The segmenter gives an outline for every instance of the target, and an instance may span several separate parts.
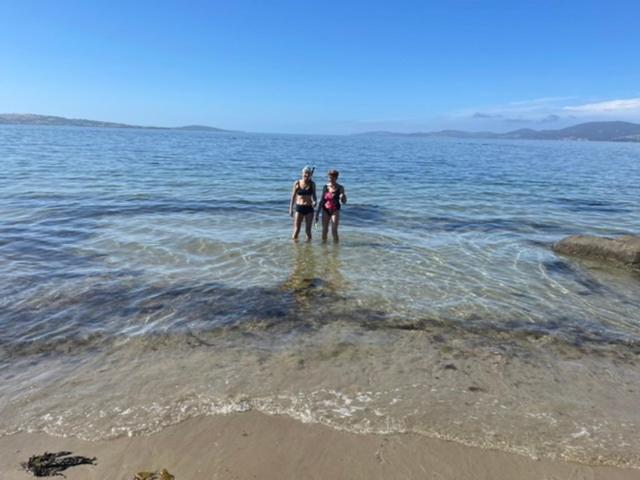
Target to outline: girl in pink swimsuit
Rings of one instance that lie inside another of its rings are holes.
[[[318,222],[321,210],[322,212],[322,241],[327,242],[329,224],[331,224],[332,235],[334,242],[339,242],[338,230],[340,215],[340,209],[341,205],[346,203],[347,199],[344,187],[336,182],[340,172],[336,170],[330,170],[328,173],[328,182],[323,188],[321,199],[319,203],[316,215],[316,222]]]

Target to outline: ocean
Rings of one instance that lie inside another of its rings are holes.
[[[191,417],[255,410],[358,433],[409,432],[541,458],[555,458],[586,463],[640,467],[640,278],[639,274],[555,255],[549,246],[565,236],[580,233],[612,236],[640,232],[640,144],[220,133],[161,130],[1,126],[0,141],[0,436],[24,431],[97,440],[129,435],[148,435]],[[338,169],[349,200],[342,210],[339,244],[321,244],[317,228],[312,242],[292,242],[288,203],[292,185],[304,164],[316,165],[315,180],[320,188],[330,168]]]

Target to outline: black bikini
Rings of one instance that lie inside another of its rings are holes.
[[[298,186],[297,195],[304,196],[308,196],[313,195],[313,190],[312,185],[310,182],[307,186],[307,188],[303,189],[301,187],[299,182],[298,181]]]
[[[302,205],[296,204],[295,207],[296,212],[297,212],[304,215],[312,214],[314,211],[314,207],[310,205]]]
[[[305,205],[295,204],[295,211],[303,215],[307,215],[314,212],[314,207],[310,205]],[[313,196],[313,188],[310,182],[307,184],[307,188],[303,189],[300,187],[300,183],[298,181],[298,186],[297,195],[302,196]]]

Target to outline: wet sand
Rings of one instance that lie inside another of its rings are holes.
[[[69,480],[92,479],[133,479],[135,472],[166,468],[179,480],[213,479],[376,479],[501,480],[556,480],[569,479],[640,480],[640,470],[590,466],[559,461],[539,460],[497,451],[479,449],[412,434],[380,435],[363,435],[337,431],[321,425],[304,424],[287,417],[266,415],[255,412],[243,413],[195,418],[165,429],[157,434],[92,442],[69,438],[54,437],[40,433],[22,433],[0,438],[0,477],[4,480],[22,480],[34,477],[19,466],[31,455],[52,451],[69,450],[78,455],[97,457],[97,465],[73,467],[64,472]]]

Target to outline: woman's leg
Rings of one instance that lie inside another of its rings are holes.
[[[309,241],[311,241],[312,237],[312,228],[314,213],[312,212],[310,213],[305,215],[305,230],[308,242]]]
[[[331,215],[326,211],[323,208],[322,215],[322,241],[325,242],[327,241],[328,232],[329,224],[331,219]]]
[[[332,236],[335,243],[339,242],[338,230],[339,224],[339,217],[340,211],[336,211],[331,217]]]
[[[294,219],[293,235],[292,236],[293,240],[297,240],[299,235],[303,218],[303,215],[298,212],[295,212]]]

